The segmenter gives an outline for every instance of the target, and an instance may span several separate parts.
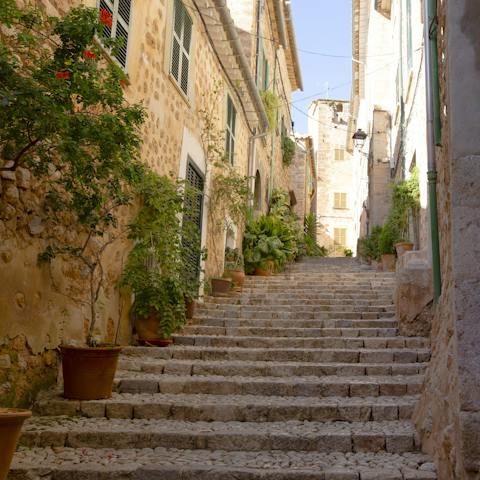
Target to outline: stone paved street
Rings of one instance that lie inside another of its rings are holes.
[[[350,259],[306,259],[289,267],[285,273],[268,278],[248,277],[243,293],[227,298],[206,298],[192,323],[175,337],[175,345],[167,348],[129,347],[123,351],[116,381],[116,391],[111,399],[85,402],[64,400],[57,391],[44,392],[36,401],[36,414],[26,425],[8,480],[57,479],[81,480],[114,479],[337,480],[436,480],[435,467],[422,451],[410,418],[422,387],[423,377],[430,355],[428,338],[398,336],[392,301],[395,274],[378,273]]]

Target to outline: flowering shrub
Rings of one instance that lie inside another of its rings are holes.
[[[125,73],[113,62],[105,59],[99,40],[105,26],[111,26],[111,13],[83,7],[72,9],[65,18],[45,17],[38,9],[17,9],[14,0],[2,0],[0,16],[0,171],[15,171],[20,165],[29,168],[39,182],[44,183],[44,219],[54,233],[58,224],[76,233],[74,241],[51,235],[46,249],[39,259],[51,262],[56,256],[67,257],[88,273],[89,286],[84,292],[90,311],[89,343],[92,343],[92,335],[96,319],[96,304],[103,286],[104,274],[102,256],[107,248],[118,236],[118,209],[130,203],[134,184],[142,177],[143,169],[136,158],[140,143],[139,128],[143,121],[144,112],[140,105],[126,105],[120,82],[126,79]],[[104,46],[114,52],[120,45],[115,39],[103,39]]]

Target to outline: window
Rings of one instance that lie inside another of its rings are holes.
[[[335,150],[335,161],[343,161],[345,160],[344,151],[343,149],[337,148]]]
[[[334,246],[344,248],[346,245],[346,239],[347,229],[345,228],[334,228]]]
[[[100,0],[99,5],[100,10],[106,10],[112,14],[112,27],[104,26],[103,31],[103,36],[109,38],[120,38],[124,40],[116,55],[115,58],[124,69],[126,67],[127,57],[129,30],[131,11],[131,0]]]
[[[336,193],[338,192],[334,193],[334,208],[337,209],[346,209],[347,207],[347,193]]]
[[[411,0],[406,0],[406,6],[407,28],[407,65],[409,70],[412,70],[413,66],[413,53],[412,30],[412,15]]]
[[[174,14],[173,33],[171,57],[170,72],[185,95],[188,95],[189,89],[189,77],[190,55],[192,35],[192,20],[181,0],[174,0]]]
[[[259,54],[258,62],[257,79],[257,85],[260,90],[267,90],[269,87],[269,63],[266,57],[265,51],[261,50]]]
[[[236,115],[236,110],[232,100],[229,95],[227,98],[227,113],[226,136],[226,146],[225,150],[228,161],[233,165],[234,161],[235,143],[235,137]]]

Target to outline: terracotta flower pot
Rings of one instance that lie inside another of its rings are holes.
[[[220,278],[212,278],[211,280],[212,294],[214,296],[224,296],[228,295],[232,285],[232,281],[230,279]]]
[[[395,244],[395,248],[397,253],[398,258],[399,257],[407,251],[412,251],[413,249],[414,244],[410,242],[400,242]]]
[[[243,270],[227,270],[225,273],[228,277],[232,279],[232,280],[236,287],[243,288],[244,283],[245,279],[245,274]]]
[[[22,426],[25,420],[31,416],[31,411],[18,409],[0,408],[0,480],[6,480],[7,476],[16,447],[18,441],[20,437]]]
[[[187,301],[185,302],[186,312],[186,317],[187,319],[191,319],[194,317],[196,308],[196,304],[195,300],[190,300],[192,301]]]
[[[257,276],[265,276],[263,277],[271,276],[271,272],[268,270],[267,270],[257,267],[256,269],[255,267],[254,275]]]
[[[110,398],[112,393],[113,382],[120,352],[123,348],[116,346],[94,347],[80,347],[65,345],[60,346],[62,357],[62,364],[64,384],[64,397],[69,399],[86,400],[92,400]]]
[[[173,343],[172,339],[161,337],[159,329],[159,321],[156,313],[152,313],[148,316],[144,316],[136,315],[134,325],[139,340],[141,344],[146,344],[164,347],[172,344]]]
[[[387,272],[388,271],[395,271],[395,268],[396,258],[394,254],[382,254],[382,261],[383,271]]]

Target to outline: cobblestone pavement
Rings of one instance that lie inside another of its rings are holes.
[[[26,423],[8,480],[105,480],[109,479],[208,480],[435,480],[435,467],[423,453],[410,418],[422,386],[424,372],[430,356],[428,339],[399,337],[392,302],[394,274],[374,272],[350,259],[308,259],[290,266],[286,273],[269,278],[247,277],[243,292],[224,298],[206,298],[192,323],[175,337],[175,345],[167,348],[129,347],[122,354],[116,380],[116,393],[108,400],[82,402],[64,400],[58,391],[44,392],[37,400],[34,417]]]

